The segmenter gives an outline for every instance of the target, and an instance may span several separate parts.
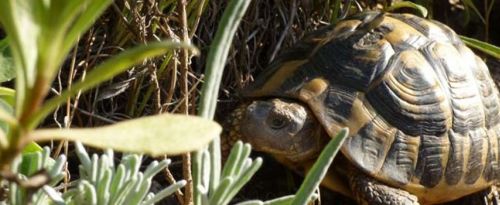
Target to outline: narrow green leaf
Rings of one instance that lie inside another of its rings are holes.
[[[112,193],[114,194],[111,199],[109,204],[116,204],[116,205],[120,204],[124,204],[124,201],[130,192],[138,182],[138,180],[139,180],[137,176],[133,176],[128,180],[126,181],[123,187],[120,187],[118,192]]]
[[[209,200],[209,205],[221,205],[224,200],[223,196],[225,196],[230,192],[231,186],[234,181],[234,179],[230,176],[225,178],[219,183],[219,185],[218,186],[212,195]]]
[[[302,184],[296,194],[296,196],[291,204],[294,205],[302,205],[306,204],[312,198],[313,192],[319,185],[326,174],[335,156],[340,149],[342,145],[348,134],[348,128],[343,128],[325,147],[311,169],[306,176]]]
[[[53,178],[60,174],[62,175],[63,174],[62,171],[64,166],[66,162],[66,156],[64,155],[59,155],[58,159],[54,161],[56,162],[54,164],[49,170],[49,176]]]
[[[159,192],[152,198],[142,203],[142,205],[151,205],[158,202],[164,198],[171,195],[172,194],[178,190],[186,185],[186,181],[185,180],[181,180],[171,185],[165,189]]]
[[[333,11],[330,17],[330,21],[332,25],[336,24],[339,20],[339,13],[341,10],[341,3],[343,3],[339,0],[338,0],[336,1],[335,2],[335,3],[333,7]]]
[[[0,85],[0,98],[4,100],[12,107],[16,106],[15,105],[15,94],[16,94],[15,90],[5,87],[1,87]]]
[[[64,54],[67,53],[76,42],[79,36],[89,28],[113,1],[111,0],[87,0],[83,2],[89,2],[86,8],[74,21],[65,23],[71,23],[72,27],[67,31],[62,50]],[[71,15],[71,9],[67,9],[67,16]]]
[[[110,197],[109,188],[111,183],[111,179],[112,173],[111,169],[107,169],[103,171],[102,176],[99,181],[97,185],[97,190],[96,195],[97,193],[97,198],[98,204],[108,204]]]
[[[27,146],[25,146],[22,152],[23,154],[28,153],[38,152],[43,150],[41,146],[34,142],[30,142]]]
[[[157,161],[152,162],[144,172],[144,177],[149,180],[149,179],[153,178],[156,174],[165,169],[171,162],[171,160],[169,159],[165,159],[158,163]]]
[[[109,190],[110,193],[117,193],[122,186],[125,180],[124,181],[125,170],[125,166],[121,164],[117,167],[115,174],[113,176],[111,184]],[[111,197],[113,197],[112,195]]]
[[[245,170],[243,170],[241,174],[237,177],[235,181],[230,188],[228,193],[223,196],[224,200],[221,204],[228,204],[241,189],[253,176],[261,166],[263,162],[262,158],[258,157],[252,162],[250,162],[251,165]]]
[[[471,38],[464,36],[460,36],[460,37],[465,43],[467,45],[471,47],[479,50],[497,59],[500,59],[500,47],[478,40],[473,38]]]
[[[92,185],[88,182],[84,180],[79,185],[78,189],[80,192],[79,196],[82,197],[79,202],[81,204],[96,205],[97,203],[97,195],[96,191]]]
[[[77,156],[80,162],[80,166],[83,168],[85,173],[90,173],[91,167],[92,165],[91,160],[88,154],[85,149],[85,148],[81,143],[77,142],[76,144],[75,142],[75,148]],[[82,177],[81,175],[80,177]]]
[[[221,132],[221,128],[217,123],[201,118],[193,116],[166,114],[146,117],[120,122],[112,125],[95,128],[57,129],[45,129],[35,130],[32,134],[32,139],[36,141],[61,140],[80,141],[84,144],[95,147],[102,148],[110,148],[124,152],[143,153],[149,154],[153,156],[160,156],[164,154],[171,155],[194,151],[206,145],[211,140]]]
[[[264,205],[287,205],[291,204],[294,199],[295,195],[287,195],[289,196],[285,196],[274,199],[267,201],[264,202]]]
[[[39,165],[41,164],[42,152],[34,152],[36,153],[32,153],[22,154],[22,160],[20,165],[19,166],[18,172],[26,176],[30,176],[34,173],[39,170]]]
[[[17,73],[16,88],[19,97],[24,97],[26,87],[32,87],[35,79],[35,65],[39,51],[37,47],[37,41],[40,34],[40,27],[37,22],[37,19],[35,15],[39,9],[36,8],[41,5],[41,1],[21,0],[2,0],[0,3],[0,23],[7,34],[9,43]]]
[[[474,12],[479,18],[483,24],[486,24],[486,21],[479,10],[477,8],[474,3],[474,1],[470,0],[463,0],[463,2],[465,6],[466,10],[468,10],[468,8],[472,9]]]
[[[46,195],[50,198],[55,205],[66,205],[66,204],[62,196],[61,197],[61,193],[57,191],[53,188],[49,186],[45,185],[42,189]]]
[[[246,144],[243,144],[242,150],[239,157],[238,157],[239,159],[235,164],[234,166],[235,168],[232,173],[237,175],[241,174],[241,172],[245,171],[244,166],[246,160],[252,160],[249,158],[251,151],[251,145],[248,143],[244,143]]]
[[[215,112],[220,84],[228,53],[231,46],[231,43],[241,20],[247,8],[251,1],[247,0],[231,0],[229,3],[222,17],[207,57],[207,62],[205,76],[206,74],[206,80],[203,86],[200,102],[200,115],[206,118],[212,119],[215,113]]]
[[[13,115],[14,111],[13,107],[7,102],[0,97],[0,127],[3,132],[6,133],[8,132],[10,126],[17,126],[18,122],[17,121]]]
[[[157,42],[147,45],[143,45],[129,49],[119,54],[104,62],[89,72],[84,80],[74,84],[71,88],[62,92],[61,95],[51,98],[44,104],[40,110],[33,114],[29,120],[29,128],[32,129],[36,127],[40,121],[53,111],[56,108],[66,102],[68,98],[72,97],[81,91],[84,92],[96,86],[105,81],[109,80],[118,74],[123,72],[132,66],[143,61],[144,59],[154,57],[162,54],[170,50],[181,47],[193,50],[196,54],[197,49],[189,44],[167,41],[163,42]]]
[[[390,7],[385,8],[385,11],[393,11],[402,8],[411,8],[417,10],[422,17],[427,17],[428,13],[427,9],[423,6],[419,5],[409,1],[401,1],[393,3]]]
[[[223,179],[234,174],[236,169],[235,164],[236,166],[237,162],[245,159],[241,159],[240,156],[242,152],[243,147],[243,143],[241,141],[237,141],[233,146],[230,152],[227,162],[226,162],[222,171],[221,179]]]
[[[236,204],[234,205],[265,205],[263,204],[265,203],[260,200],[251,200],[249,201],[240,202]]]
[[[205,74],[206,78],[202,88],[202,92],[200,102],[200,116],[209,119],[213,119],[215,112],[220,84],[223,72],[226,62],[230,46],[238,26],[248,7],[251,1],[249,0],[232,0],[229,1],[218,26],[217,31],[208,54]],[[217,136],[209,145],[211,163],[210,182],[208,189],[211,193],[217,186],[220,178],[221,170],[220,145],[220,140]],[[195,187],[201,184],[201,162],[200,154],[195,153],[192,165],[193,175],[193,182]],[[202,199],[196,188],[194,191],[194,204],[199,205],[202,203]]]

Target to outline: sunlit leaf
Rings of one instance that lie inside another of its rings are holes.
[[[40,27],[37,23],[37,19],[35,15],[38,11],[35,7],[39,6],[41,1],[21,0],[2,0],[0,3],[0,22],[2,23],[2,27],[7,34],[9,43],[12,50],[12,56],[15,58],[18,75],[22,77],[22,83],[31,84],[34,80],[34,70],[38,51],[36,42],[40,33]]]
[[[0,85],[0,98],[2,99],[12,107],[16,106],[15,105],[15,95],[16,91],[12,89],[5,87],[1,87]]]
[[[30,153],[38,152],[43,150],[43,148],[41,146],[34,142],[30,142],[27,146],[25,146],[22,152],[23,154]]]
[[[478,40],[473,38],[471,38],[464,36],[460,36],[460,37],[466,44],[467,45],[471,47],[479,50],[498,59],[500,59],[500,47]]]
[[[12,115],[13,111],[13,107],[6,102],[6,101],[1,98],[0,99],[0,129],[5,133],[7,133],[9,129],[8,124],[9,123],[5,121],[7,120],[1,119],[3,118],[2,115],[10,120],[13,120],[13,116]]]
[[[36,141],[61,140],[80,141],[84,144],[99,148],[110,148],[119,151],[137,153],[143,153],[155,156],[159,156],[165,154],[169,155],[190,152],[199,149],[204,146],[221,132],[221,127],[216,123],[212,121],[193,116],[166,114],[146,117],[120,122],[112,125],[94,128],[56,129],[45,129],[35,130],[32,134],[32,139]]]
[[[410,8],[414,9],[419,12],[419,14],[423,17],[427,17],[428,13],[427,9],[423,6],[419,5],[409,1],[401,1],[393,3],[390,7],[385,8],[385,11],[393,11],[402,8]]]

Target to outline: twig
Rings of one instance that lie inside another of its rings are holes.
[[[188,76],[188,72],[189,70],[188,65],[189,51],[186,49],[182,49],[180,52],[181,76],[180,80],[181,88],[181,93],[185,100],[182,102],[181,111],[182,113],[189,114],[189,99]],[[190,153],[187,153],[182,156],[183,160],[183,176],[187,183],[184,189],[184,205],[191,205],[193,202],[193,186],[191,172],[191,158]],[[180,16],[181,28],[181,37],[184,42],[189,42],[189,36],[187,19],[186,8],[187,3],[186,0],[178,0],[178,12]]]
[[[172,184],[176,183],[176,181],[174,177],[168,168],[169,167],[165,168],[163,172],[166,179],[170,184]],[[182,193],[179,188],[175,193],[175,195],[178,201],[181,202],[183,201],[183,197],[184,197],[183,193]],[[167,156],[163,157],[166,159],[167,159]]]
[[[275,57],[280,49],[283,42],[285,38],[292,26],[295,18],[297,8],[296,7],[296,0],[293,0],[292,3],[292,7],[290,12],[290,16],[286,26],[279,39],[272,54],[271,53],[270,61],[272,61]]]

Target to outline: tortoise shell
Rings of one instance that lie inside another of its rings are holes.
[[[426,201],[445,201],[451,191],[455,198],[486,188],[492,184],[500,177],[498,164],[500,127],[498,91],[484,62],[469,49],[451,29],[441,23],[406,14],[392,14],[376,12],[364,12],[341,21],[337,24],[317,31],[307,36],[293,48],[286,51],[242,93],[247,97],[274,97],[298,100],[308,106],[330,136],[334,136],[343,127],[350,128],[350,135],[342,148],[342,153],[355,165],[365,173],[387,184],[404,189]]]

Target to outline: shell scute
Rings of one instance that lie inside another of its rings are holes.
[[[318,70],[316,72],[328,79],[336,83],[341,83],[352,87],[361,91],[365,91],[373,80],[381,74],[387,65],[390,58],[394,53],[389,43],[383,39],[375,38],[369,38],[373,35],[358,32],[350,35],[348,39],[331,42],[319,49],[317,55],[311,59],[314,65],[313,68]],[[331,57],[336,55],[336,59]]]
[[[421,144],[419,148],[419,155],[417,163],[415,170],[416,176],[421,184],[427,187],[434,187],[441,181],[443,173],[445,172],[445,163],[447,159],[449,146],[448,138],[441,136],[425,135],[420,137],[421,141]]]
[[[472,71],[463,63],[459,52],[451,45],[433,41],[421,49],[421,52],[432,65],[435,72],[440,79],[441,87],[448,99],[452,112],[452,128],[455,132],[462,133],[467,133],[468,130],[475,129],[484,126],[484,118],[485,114],[483,111],[484,106],[481,99],[481,95],[478,89],[477,82]]]
[[[470,130],[469,135],[470,144],[469,147],[469,154],[466,167],[466,172],[464,178],[464,182],[467,184],[474,184],[480,177],[484,167],[484,162],[483,158],[487,149],[486,132],[482,129]]]
[[[415,136],[419,136],[424,134],[431,135],[440,135],[447,131],[451,122],[451,111],[446,97],[443,91],[440,87],[440,83],[432,68],[418,50],[409,50],[401,52],[398,56],[393,57],[392,62],[387,69],[389,70],[384,76],[382,82],[367,93],[367,99],[376,110],[380,114],[390,123],[407,134]]]
[[[496,134],[491,128],[487,133],[487,141],[488,149],[486,153],[487,154],[485,163],[485,167],[482,174],[485,180],[489,182],[494,180],[498,177],[499,173],[499,168],[497,155],[496,151],[498,150],[498,143],[496,139]]]
[[[360,168],[369,173],[375,175],[380,171],[389,152],[390,147],[393,142],[396,135],[397,129],[389,125],[379,116],[377,116],[367,123],[355,134],[347,139],[344,145],[344,149],[348,156],[352,158],[351,160],[358,162]]]
[[[395,182],[397,185],[402,186],[407,184],[411,182],[411,180],[415,174],[415,168],[418,158],[418,152],[420,144],[420,137],[411,136],[406,134],[401,131],[397,131],[395,137],[394,141],[391,145],[391,147],[383,165],[381,172],[377,174],[380,178],[385,179],[390,182]]]
[[[450,142],[450,146],[448,155],[448,159],[446,167],[445,176],[446,183],[450,185],[454,185],[458,184],[462,177],[464,173],[465,159],[464,160],[465,150],[468,146],[468,142],[467,137],[459,133],[455,133],[452,129],[448,133],[448,137]]]

